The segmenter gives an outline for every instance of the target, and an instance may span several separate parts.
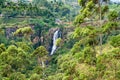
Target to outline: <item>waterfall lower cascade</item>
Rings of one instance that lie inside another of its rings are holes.
[[[55,31],[55,32],[53,36],[53,44],[52,49],[50,55],[54,55],[53,54],[55,51],[57,47],[56,45],[56,41],[59,37],[59,30]]]

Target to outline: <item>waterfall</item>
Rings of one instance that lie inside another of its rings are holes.
[[[52,49],[50,55],[54,55],[53,54],[55,51],[57,47],[56,44],[56,40],[58,39],[59,35],[59,30],[55,31],[55,32],[53,36],[53,44]]]

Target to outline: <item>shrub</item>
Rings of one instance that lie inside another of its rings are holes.
[[[118,36],[113,36],[110,41],[110,44],[114,47],[120,47],[120,35],[116,35]]]
[[[111,21],[113,21],[117,19],[118,15],[119,14],[115,11],[111,11],[108,16],[108,19]]]

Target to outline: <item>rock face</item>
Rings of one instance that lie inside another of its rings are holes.
[[[53,36],[55,32],[55,31],[59,30],[58,35],[58,37],[62,38],[63,42],[66,42],[67,40],[67,35],[71,32],[73,32],[74,28],[75,27],[66,27],[62,28],[56,27],[58,28],[53,28],[49,29],[49,30],[46,34],[39,36],[38,32],[37,31],[33,34],[31,36],[31,42],[33,43],[34,47],[37,47],[41,45],[45,46],[50,53],[53,45]],[[16,27],[10,27],[5,29],[5,33],[7,38],[10,39],[15,39],[15,35],[14,37],[13,34],[18,28],[17,25]],[[34,25],[29,25],[34,31],[35,29]]]
[[[36,32],[35,33],[31,35],[31,40],[34,46],[35,45],[39,45],[37,46],[41,45],[44,45],[49,51],[49,46],[52,40],[51,40],[53,35],[56,30],[58,30],[58,28],[51,28],[47,34],[45,35],[38,36],[40,35]],[[13,38],[14,40],[15,36],[13,36],[13,33],[18,29],[20,28],[17,26],[15,27],[9,27],[5,29],[5,32],[6,38],[11,39]],[[34,25],[29,25],[34,31],[35,29]],[[20,36],[19,35],[19,37],[20,37]],[[42,44],[39,44],[40,43]]]
[[[52,28],[49,30],[49,34],[47,40],[48,38],[47,42],[48,41],[47,43],[49,43],[49,49],[48,47],[49,52],[51,52],[53,44],[53,36],[56,31],[59,30],[58,33],[58,38],[62,38],[63,42],[66,42],[68,38],[69,33],[70,34],[72,34],[70,33],[74,31],[74,27],[69,27],[65,28]]]
[[[20,28],[17,26],[13,27],[11,27],[5,28],[5,34],[8,39],[11,38],[13,38],[13,33],[18,29]],[[30,27],[34,30],[34,25],[27,25]]]
[[[56,31],[60,28],[51,28],[48,33],[46,41],[47,45],[46,43],[48,51],[51,52],[52,47],[53,43],[53,40],[52,39],[55,31]]]
[[[53,55],[57,48],[56,41],[59,37],[59,29],[55,31],[53,36],[52,39],[52,43],[50,55]]]
[[[5,34],[8,39],[14,36],[12,35],[14,34],[11,34],[17,30],[17,27],[9,27],[11,28],[6,28],[5,30]]]
[[[51,38],[52,36],[56,30],[60,29],[58,28],[52,28],[49,30],[49,34],[48,34]]]

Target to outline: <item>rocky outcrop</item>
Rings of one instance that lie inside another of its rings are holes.
[[[45,42],[46,44],[45,45],[50,53],[51,49],[51,48],[53,44],[52,41],[53,36],[55,31],[59,29],[60,28],[51,28],[46,36]]]
[[[13,37],[13,33],[18,29],[17,25],[16,27],[10,27],[5,29],[5,34],[8,39],[12,37]]]
[[[8,39],[13,37],[13,33],[18,29],[20,28],[17,26],[12,26],[10,27],[5,28],[5,34]],[[28,28],[28,26],[31,27],[34,31],[34,25],[30,24],[31,25],[27,25]],[[24,27],[24,26],[23,25],[23,27]]]
[[[52,41],[53,36],[55,31],[59,29],[59,38],[60,36],[63,40],[63,42],[67,41],[67,35],[71,33],[69,32],[73,32],[74,28],[75,27],[67,27],[61,28],[57,27],[55,28],[54,28],[49,29],[49,30],[46,35],[46,32],[43,36],[43,34],[39,36],[39,35],[38,31],[35,31],[35,33],[31,35],[31,40],[33,44],[34,45],[36,45],[33,47],[37,47],[41,45],[45,46],[49,52],[51,49],[51,45],[53,44]],[[14,32],[18,29],[20,28],[17,26],[15,27],[10,27],[5,29],[5,33],[7,38],[10,39],[14,39],[15,37],[13,35]],[[29,25],[34,31],[35,29],[34,25]]]

